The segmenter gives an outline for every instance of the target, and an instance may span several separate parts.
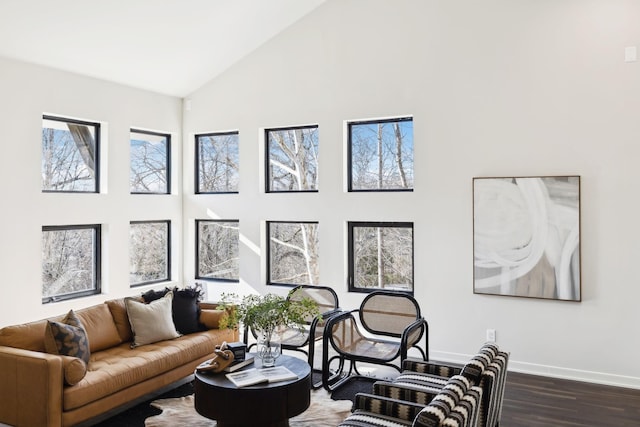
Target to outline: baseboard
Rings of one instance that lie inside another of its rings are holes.
[[[586,382],[604,385],[637,389],[640,389],[640,377],[627,376],[598,372],[582,370],[522,362],[510,359],[508,369],[509,371],[534,375]],[[463,364],[470,359],[473,355],[446,352],[430,351],[430,359],[453,363],[458,363]]]

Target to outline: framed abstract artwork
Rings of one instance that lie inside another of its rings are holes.
[[[575,301],[581,301],[580,211],[580,176],[551,176],[547,177],[519,177],[473,178],[473,219],[474,293]]]

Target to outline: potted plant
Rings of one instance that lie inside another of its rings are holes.
[[[321,315],[316,301],[309,298],[292,299],[269,293],[264,295],[251,294],[240,298],[235,294],[222,294],[222,300],[217,309],[224,309],[226,313],[220,320],[220,328],[232,328],[237,327],[241,324],[246,328],[251,328],[258,336],[259,344],[258,353],[263,359],[263,366],[272,365],[278,355],[273,353],[273,349],[279,350],[279,344],[274,344],[275,335],[281,328],[297,328],[302,329],[310,319]]]

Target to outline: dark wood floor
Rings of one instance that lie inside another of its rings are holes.
[[[599,385],[587,383],[508,372],[501,422],[501,427],[592,426],[602,427],[607,426],[640,426],[640,390]]]

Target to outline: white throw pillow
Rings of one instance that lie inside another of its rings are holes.
[[[175,327],[172,318],[172,306],[173,292],[167,292],[165,296],[148,304],[141,302],[135,298],[125,298],[125,303],[133,335],[132,348],[164,340],[176,338],[180,336]]]

